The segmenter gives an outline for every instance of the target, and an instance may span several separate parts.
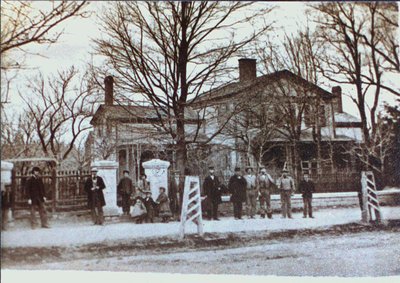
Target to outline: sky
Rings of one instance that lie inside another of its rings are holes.
[[[59,70],[65,69],[72,65],[83,67],[87,61],[91,61],[92,45],[91,40],[100,36],[100,28],[98,24],[97,16],[104,7],[104,2],[95,1],[90,4],[88,8],[94,12],[91,17],[84,19],[80,18],[68,20],[57,28],[65,31],[57,43],[48,46],[44,45],[31,45],[28,49],[32,54],[36,53],[42,56],[30,55],[26,58],[25,64],[30,68],[19,73],[18,80],[13,86],[9,103],[6,109],[15,113],[21,111],[21,100],[18,95],[18,90],[23,93],[27,91],[24,86],[29,78],[35,75],[39,70],[45,74],[54,74]],[[291,33],[296,31],[297,28],[305,23],[306,19],[305,13],[306,5],[300,2],[271,2],[278,7],[272,12],[271,17],[275,22],[277,38],[283,35],[283,32]],[[353,89],[342,86],[344,95],[343,100],[344,111],[358,117],[357,109],[354,104],[347,95],[351,93]],[[334,84],[327,83],[326,85],[319,85],[323,88],[329,91]],[[36,5],[48,5],[46,1],[36,2]],[[394,102],[390,97],[386,97],[390,104]],[[265,2],[258,5],[265,5]]]

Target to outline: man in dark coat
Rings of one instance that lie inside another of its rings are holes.
[[[228,188],[232,194],[231,199],[230,199],[233,204],[234,215],[235,219],[242,219],[242,206],[244,201],[245,203],[246,199],[246,188],[247,184],[245,179],[242,175],[241,177],[240,168],[235,168],[235,175],[232,176],[229,181]]]
[[[92,218],[95,225],[103,225],[104,221],[103,206],[105,206],[105,201],[103,191],[105,188],[105,184],[102,178],[97,175],[97,169],[92,169],[91,173],[92,177],[87,179],[84,186],[85,190],[88,195],[88,203],[91,210]]]
[[[122,201],[121,205],[122,207],[124,216],[125,215],[129,215],[130,213],[131,200],[131,196],[134,192],[134,187],[132,181],[133,180],[129,177],[129,173],[128,169],[123,171],[124,176],[120,181],[117,187],[117,191],[119,196],[120,194]]]
[[[307,213],[310,218],[314,218],[312,212],[312,195],[315,191],[315,186],[313,182],[309,179],[309,175],[308,174],[304,174],[303,180],[299,182],[299,190],[302,194],[304,206],[303,213],[303,218],[307,218]]]
[[[31,226],[33,230],[37,224],[35,214],[35,209],[38,209],[41,221],[41,226],[44,228],[50,228],[48,224],[47,214],[45,204],[46,201],[44,184],[40,175],[40,170],[37,166],[32,169],[32,176],[27,180],[26,187],[29,199],[28,198],[28,203],[31,209]]]
[[[178,176],[175,171],[170,178],[168,193],[168,196],[170,200],[170,204],[171,212],[172,212],[174,216],[178,216],[180,212],[179,209],[179,194],[177,180]]]
[[[205,179],[203,185],[204,192],[208,199],[208,201],[210,205],[211,215],[210,214],[208,215],[209,219],[219,220],[218,215],[218,205],[222,202],[221,195],[221,191],[220,182],[217,176],[215,176],[214,171],[214,167],[210,165],[209,170],[209,174]]]

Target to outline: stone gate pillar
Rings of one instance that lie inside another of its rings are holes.
[[[150,191],[151,189],[153,199],[156,200],[159,194],[159,187],[165,187],[168,196],[168,169],[170,165],[170,162],[158,159],[153,159],[143,163],[143,168],[145,169],[145,173],[147,177],[147,181],[150,182]]]
[[[11,184],[12,180],[11,175],[12,177],[12,171],[14,164],[9,162],[1,161],[1,190],[5,190],[5,186]],[[7,216],[8,222],[13,222],[12,213],[11,209],[9,209],[7,213],[9,214]]]
[[[117,170],[119,166],[117,162],[105,160],[100,160],[102,161],[97,161],[93,162],[91,167],[98,170],[97,175],[103,178],[106,188],[103,192],[104,194],[106,205],[104,208],[104,216],[116,216],[122,213],[122,209],[117,206]]]

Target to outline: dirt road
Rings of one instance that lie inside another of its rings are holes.
[[[128,251],[123,249],[110,253],[106,251],[92,256],[78,257],[52,262],[45,260],[36,265],[31,262],[9,265],[5,261],[6,267],[16,269],[88,270],[96,270],[143,272],[193,273],[204,274],[236,274],[259,275],[300,276],[383,276],[400,275],[400,228],[397,223],[394,227],[386,229],[356,227],[348,226],[332,229],[321,233],[315,232],[269,237],[252,236],[247,234],[236,238],[231,235],[232,240],[228,246],[211,244],[211,246],[204,245],[198,248],[169,245],[158,248]]]

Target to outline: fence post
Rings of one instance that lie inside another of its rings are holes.
[[[370,216],[368,213],[368,196],[367,187],[366,176],[366,172],[363,171],[362,173],[361,180],[361,190],[362,196],[361,194],[362,202],[362,221],[365,222],[369,222],[370,218]]]
[[[17,187],[16,176],[16,171],[14,167],[11,172],[11,205],[12,219],[16,218],[15,217],[15,205],[16,191]]]
[[[58,195],[57,177],[57,170],[56,168],[52,168],[51,177],[52,181],[51,185],[52,189],[52,211],[53,213],[56,212],[57,203]]]

